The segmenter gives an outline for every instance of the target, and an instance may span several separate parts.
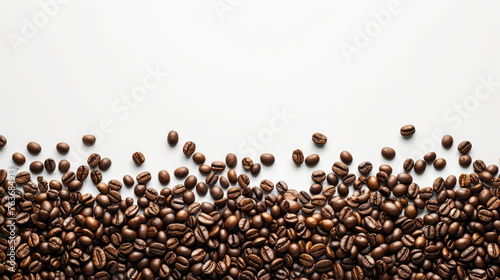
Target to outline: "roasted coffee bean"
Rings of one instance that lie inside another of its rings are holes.
[[[467,154],[471,150],[472,146],[471,142],[467,141],[462,141],[457,147],[458,151],[462,154]]]
[[[190,156],[194,153],[196,149],[196,145],[195,143],[191,141],[187,141],[184,145],[183,148],[183,152],[186,156]]]
[[[392,160],[396,155],[396,153],[394,149],[389,147],[384,147],[381,151],[382,156],[387,159]]]
[[[312,135],[312,139],[314,143],[318,145],[322,145],[326,144],[327,140],[327,138],[324,134],[320,133],[315,133]]]
[[[78,167],[76,177],[79,181],[83,182],[87,177],[89,173],[89,168],[87,166],[81,165],[83,166]]]
[[[18,152],[17,152],[12,155],[12,160],[18,165],[23,165],[26,161],[26,159],[24,155]]]
[[[348,165],[352,163],[353,159],[353,157],[350,152],[343,150],[340,154],[340,158],[342,162]]]
[[[43,163],[39,161],[35,161],[31,163],[29,167],[30,171],[34,173],[41,173],[43,171],[44,167]]]
[[[242,165],[245,170],[250,170],[253,165],[254,164],[252,159],[248,157],[244,157],[242,160]]]
[[[183,166],[184,167],[180,167],[174,170],[174,173],[175,177],[180,178],[184,178],[189,174],[189,170],[188,168]]]
[[[414,134],[416,130],[414,126],[410,124],[408,125],[404,125],[406,126],[401,127],[400,131],[401,135],[405,137],[409,137],[413,135]]]
[[[313,166],[317,165],[320,160],[320,159],[319,155],[315,154],[312,154],[308,156],[304,160],[307,166]]]
[[[349,173],[349,169],[347,165],[345,163],[341,162],[335,162],[333,166],[332,167],[332,171],[338,176],[342,177],[348,174]]]
[[[136,179],[139,184],[144,184],[148,183],[151,179],[151,173],[147,171],[143,171],[145,172],[142,172],[136,176]]]
[[[414,165],[414,169],[417,174],[421,174],[425,171],[426,167],[427,166],[425,161],[421,159],[420,159],[416,161]]]
[[[260,156],[260,160],[264,165],[268,166],[272,165],[275,161],[275,158],[273,154],[269,153],[264,153]]]
[[[7,138],[5,136],[1,135],[0,136],[0,148],[4,147],[7,143]]]
[[[446,160],[443,158],[439,158],[434,161],[434,167],[438,170],[443,170],[446,165]]]
[[[47,172],[52,173],[56,168],[56,164],[55,160],[51,158],[47,158],[44,162],[44,166],[47,171]]]
[[[263,191],[270,192],[274,189],[274,184],[269,180],[266,179],[261,181],[260,186]]]
[[[37,155],[41,152],[42,148],[39,143],[33,142],[29,142],[27,145],[27,149],[29,153],[33,155]]]
[[[109,158],[105,157],[104,159],[103,157],[99,163],[99,168],[103,171],[105,171],[109,169],[112,163],[112,162]]]
[[[261,169],[261,165],[258,163],[254,163],[251,168],[250,170],[252,175],[255,176],[256,176],[260,173]]]
[[[459,162],[460,166],[464,167],[468,167],[472,163],[472,159],[470,155],[466,154],[465,155],[461,155],[459,158]]]
[[[452,147],[453,143],[453,137],[450,135],[444,135],[441,141],[442,146],[446,149],[448,149]]]
[[[424,159],[426,163],[431,164],[434,162],[437,156],[435,152],[430,152],[426,154],[425,154],[423,158]]]
[[[85,135],[82,137],[82,141],[86,146],[90,146],[94,145],[96,141],[96,137],[93,135],[88,134],[90,135]]]
[[[88,163],[90,167],[94,168],[98,166],[100,161],[101,161],[101,157],[100,155],[96,153],[93,153],[88,157],[87,162]]]
[[[414,166],[414,162],[413,159],[409,158],[405,160],[403,164],[403,169],[407,172],[411,171],[412,170]]]
[[[298,165],[302,164],[304,160],[304,155],[302,151],[299,149],[295,149],[292,154],[292,158],[295,164]]]
[[[228,167],[230,168],[234,168],[237,164],[237,158],[235,154],[231,153],[230,153],[226,155],[225,161]]]
[[[160,184],[165,185],[167,185],[170,181],[170,174],[165,170],[160,170],[158,174],[158,177]]]
[[[70,168],[70,162],[67,160],[61,160],[58,165],[58,168],[61,173],[66,173]]]
[[[177,132],[173,130],[171,130],[167,135],[167,141],[170,146],[174,146],[178,143],[179,137]]]
[[[358,170],[361,174],[365,175],[369,174],[372,170],[373,169],[373,165],[370,162],[366,161],[361,163],[358,165]]]

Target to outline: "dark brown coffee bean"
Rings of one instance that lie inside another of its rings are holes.
[[[261,165],[258,163],[254,163],[251,168],[250,170],[252,175],[255,176],[256,176],[260,173],[261,169]]]
[[[83,165],[78,167],[76,176],[79,181],[83,182],[87,177],[89,173],[89,168],[86,166]]]
[[[275,158],[273,154],[269,153],[264,153],[260,156],[260,160],[264,165],[268,166],[272,165],[275,161]]]
[[[97,184],[102,181],[102,174],[100,170],[92,170],[90,173],[91,179],[94,184]]]
[[[244,157],[242,160],[242,165],[245,170],[250,170],[253,165],[254,164],[252,159],[248,157]]]
[[[41,152],[42,148],[39,143],[33,142],[29,142],[27,145],[27,149],[29,153],[33,155],[37,155]]]
[[[326,175],[324,171],[322,170],[317,170],[312,173],[311,178],[314,182],[319,183],[323,182],[326,178]]]
[[[150,172],[146,171],[145,171],[143,172],[142,172],[136,176],[136,179],[139,184],[144,184],[148,183],[151,179],[152,177]]]
[[[43,163],[39,161],[35,161],[31,163],[29,167],[31,172],[36,173],[41,173],[43,171],[44,167]]]
[[[434,162],[437,156],[435,152],[430,152],[426,154],[425,154],[423,158],[424,159],[426,163],[431,164]]]
[[[174,173],[175,177],[180,178],[184,178],[189,174],[189,170],[188,168],[183,166],[184,167],[180,167],[174,170]]]
[[[403,164],[403,169],[407,172],[411,171],[412,170],[414,166],[414,162],[413,159],[409,158],[405,160]]]
[[[106,263],[106,256],[104,252],[101,248],[95,248],[92,255],[92,261],[94,265],[97,269],[102,269],[105,267]]]
[[[405,137],[409,137],[413,135],[414,134],[416,130],[414,126],[410,124],[408,125],[404,125],[406,126],[401,127],[400,131],[401,135]]]
[[[307,166],[313,166],[317,165],[320,160],[320,158],[318,154],[312,154],[308,156],[304,160]]]
[[[230,153],[226,155],[225,161],[228,167],[230,168],[234,168],[237,164],[237,156],[235,154],[231,153]]]
[[[460,260],[464,262],[469,262],[476,258],[477,254],[477,248],[473,246],[469,246],[468,248],[463,251],[460,255]]]
[[[101,159],[101,157],[100,155],[96,153],[93,153],[88,157],[87,162],[92,168],[94,168],[98,166]]]
[[[214,161],[213,163],[212,161],[211,167],[212,171],[216,172],[220,172],[224,171],[226,164],[224,162],[220,161]]]
[[[85,135],[82,137],[82,141],[86,146],[90,146],[94,145],[96,141],[96,137],[93,135],[88,134],[90,135]]]
[[[145,157],[143,153],[138,151],[139,152],[135,152],[132,154],[132,158],[134,162],[138,165],[140,165],[145,162]]]
[[[5,136],[1,135],[0,136],[0,148],[3,148],[7,143],[7,138]]]
[[[59,153],[63,155],[67,154],[69,152],[70,148],[69,144],[63,142],[59,142],[56,146],[56,148]]]
[[[178,143],[179,137],[177,132],[173,130],[171,130],[167,135],[167,141],[170,146],[174,146]]]
[[[61,173],[66,173],[70,168],[70,162],[67,160],[61,160],[58,165],[58,168]]]
[[[472,147],[472,146],[471,142],[467,141],[462,141],[458,146],[457,148],[460,153],[463,154],[468,154],[470,151]]]
[[[12,155],[12,160],[18,165],[23,165],[26,161],[26,159],[24,155],[18,152],[17,152]]]
[[[460,166],[464,167],[468,167],[472,163],[472,159],[470,155],[466,154],[465,155],[461,155],[459,158],[459,162]]]
[[[373,169],[373,165],[368,161],[367,161],[360,163],[358,166],[358,170],[361,174],[365,175],[369,174],[372,170]]]
[[[389,147],[384,147],[381,151],[382,156],[387,159],[392,160],[396,155],[396,153],[394,149]]]
[[[349,169],[347,165],[345,163],[341,162],[335,162],[333,166],[332,167],[332,171],[338,176],[342,177],[348,174],[349,173]]]
[[[352,163],[353,159],[353,157],[350,152],[343,150],[340,154],[340,158],[342,162],[348,165]]]
[[[262,180],[260,184],[260,187],[263,191],[270,192],[274,189],[274,183],[273,185],[272,181],[265,179],[266,180]]]
[[[105,157],[104,159],[103,157],[99,163],[99,168],[103,171],[105,171],[109,169],[112,163],[112,162],[109,158]]]
[[[443,158],[439,158],[434,161],[434,167],[438,170],[443,170],[446,165],[446,160]]]
[[[420,159],[416,161],[414,165],[414,169],[417,174],[421,174],[425,171],[426,167],[427,166],[425,161],[421,159]]]
[[[324,145],[327,141],[327,137],[323,134],[319,133],[315,133],[312,135],[312,139],[315,144],[320,145]]]
[[[186,156],[190,156],[194,153],[196,149],[196,145],[195,143],[191,141],[187,141],[184,145],[183,148],[183,152]]]
[[[199,152],[197,152],[193,154],[193,161],[198,164],[203,164],[206,160],[206,159],[205,155]]]
[[[56,168],[56,164],[55,160],[51,158],[47,158],[44,162],[44,166],[47,171],[47,172],[52,173]]]
[[[292,158],[295,164],[298,165],[302,164],[304,160],[304,155],[302,151],[299,149],[295,149],[292,154]]]
[[[168,172],[169,171],[164,170],[160,170],[158,174],[158,177],[160,184],[165,185],[167,185],[170,181],[170,176]]]
[[[450,135],[444,135],[441,142],[442,146],[446,149],[448,149],[452,147],[453,143],[453,137]]]

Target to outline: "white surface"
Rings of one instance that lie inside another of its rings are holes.
[[[429,185],[437,175],[459,174],[457,144],[465,138],[473,142],[472,156],[497,165],[500,154],[498,126],[498,109],[500,102],[499,1],[484,1],[479,4],[465,1],[368,1],[239,1],[235,0],[183,1],[70,1],[66,4],[44,0],[38,2],[0,1],[0,93],[2,98],[0,132],[8,138],[8,145],[0,151],[0,166],[12,166],[11,154],[16,151],[24,153],[29,161],[19,170],[28,170],[29,162],[52,157],[58,160],[69,157],[56,154],[55,144],[63,140],[72,146],[72,169],[83,163],[92,151],[113,159],[113,165],[104,175],[104,181],[147,170],[154,174],[153,186],[160,189],[155,176],[160,169],[167,169],[172,175],[171,187],[177,183],[172,174],[176,167],[184,165],[198,176],[197,166],[181,152],[183,142],[191,139],[207,157],[207,162],[223,160],[227,152],[235,152],[240,159],[250,154],[256,162],[261,152],[273,152],[277,159],[274,167],[264,167],[259,178],[252,178],[252,185],[258,185],[261,179],[285,180],[291,188],[308,189],[312,170],[323,169],[329,173],[341,150],[350,150],[355,158],[350,170],[356,170],[359,163],[368,159],[377,166],[386,162],[380,155],[381,147],[392,146],[397,150],[399,158],[391,162],[399,168],[407,156],[415,158],[432,149],[449,161],[446,169],[438,173],[429,167],[424,175],[414,179],[423,186]],[[319,166],[296,168],[291,160],[291,151],[299,147],[307,154],[319,152],[321,159]],[[399,128],[408,122],[417,126],[417,133],[407,141],[399,135]],[[329,136],[327,145],[321,149],[312,145],[311,136],[316,130]],[[180,143],[175,149],[166,145],[166,133],[172,129],[179,131]],[[91,148],[83,147],[81,135],[97,131],[98,144]],[[455,137],[455,146],[447,152],[440,145],[440,135],[450,133]],[[126,104],[126,100],[144,84],[149,85],[143,100]],[[44,148],[39,156],[27,155],[26,143],[37,140]],[[145,164],[138,169],[131,160],[131,153],[141,150],[147,158]],[[364,44],[358,29],[376,32]],[[270,132],[271,136],[252,145],[250,140]],[[358,49],[347,57],[343,51],[347,44]],[[88,179],[82,192],[97,192]],[[293,116],[284,121],[276,118],[284,110]],[[169,75],[150,79],[152,69]],[[377,14],[386,16],[382,26],[374,20]],[[59,171],[51,175],[43,173],[47,178],[61,178]],[[494,81],[488,88],[481,79]],[[124,188],[123,195],[133,195]],[[438,133],[437,141],[429,140]]]

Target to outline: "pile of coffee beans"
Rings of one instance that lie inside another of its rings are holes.
[[[171,186],[170,172],[161,169],[156,178],[148,171],[139,172],[135,177],[126,174],[122,179],[104,179],[104,172],[111,166],[111,160],[96,153],[90,154],[85,164],[62,161],[58,163],[52,158],[31,163],[28,171],[20,171],[12,177],[7,169],[0,169],[0,276],[2,280],[41,279],[45,280],[84,279],[180,280],[213,279],[231,280],[304,279],[322,280],[401,279],[500,279],[500,182],[497,165],[470,158],[471,143],[463,140],[457,147],[460,166],[472,166],[470,173],[459,174],[436,178],[431,186],[420,186],[410,173],[422,174],[430,164],[439,171],[445,167],[447,161],[431,151],[421,159],[406,159],[401,168],[384,164],[377,167],[367,160],[352,168],[353,156],[349,151],[341,151],[339,161],[331,163],[331,171],[315,170],[310,174],[312,182],[309,191],[291,189],[284,180],[275,182],[266,179],[254,183],[251,176],[259,174],[262,167],[274,164],[276,160],[274,154],[266,153],[255,159],[227,154],[224,161],[214,161],[208,164],[194,142],[188,140],[179,150],[199,165],[200,176],[194,176],[187,167],[181,166],[172,171],[175,178],[184,182]],[[318,154],[305,155],[300,149],[294,149],[289,159],[297,165],[315,166],[321,160]],[[95,196],[80,192],[84,182],[90,179],[99,193]],[[63,174],[61,179],[48,181],[38,173],[53,173],[57,167]],[[318,146],[328,145],[325,134],[314,133],[311,140]],[[392,147],[383,147],[380,154],[389,161],[395,158],[396,152]],[[405,125],[400,130],[402,137],[409,138],[416,132],[414,125]],[[175,147],[179,140],[178,132],[170,131],[167,137],[168,146]],[[22,167],[27,159],[20,151],[12,155],[13,162]],[[131,156],[138,168],[147,159],[140,151]],[[43,147],[31,141],[27,146],[29,154],[38,154]],[[136,198],[122,196],[119,191],[123,186],[132,187]],[[454,142],[451,135],[442,138],[442,148],[451,149]],[[60,154],[67,154],[71,147],[65,143],[57,143],[56,148]],[[97,141],[93,135],[85,135],[82,139],[84,145],[91,146]],[[197,202],[195,192],[199,195],[209,194],[214,202]],[[0,135],[0,148],[7,144],[7,138]],[[239,163],[243,168],[240,174],[234,169]]]

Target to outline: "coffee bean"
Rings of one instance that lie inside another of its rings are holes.
[[[311,154],[305,158],[305,162],[307,166],[313,166],[317,165],[320,160],[320,159],[319,155],[315,154]]]
[[[384,147],[381,151],[382,156],[387,159],[391,160],[395,157],[396,153],[394,149],[389,147]]]
[[[199,152],[197,152],[193,154],[193,158],[194,162],[198,164],[202,164],[204,163],[206,159],[205,155]]]
[[[0,148],[3,148],[7,143],[7,138],[5,136],[1,135],[0,136]]]
[[[324,145],[327,141],[327,137],[323,134],[319,133],[315,133],[312,135],[312,139],[315,144],[320,145]]]
[[[434,167],[438,170],[443,170],[446,165],[446,160],[443,158],[439,158],[434,161]]]
[[[212,171],[217,172],[221,172],[225,169],[226,165],[224,162],[220,161],[214,161],[213,163],[212,161],[211,167]]]
[[[252,175],[255,176],[256,176],[260,173],[261,169],[261,165],[258,163],[254,163],[251,168],[250,170]]]
[[[101,160],[101,156],[100,155],[96,153],[93,153],[88,157],[87,162],[88,163],[90,167],[94,168],[98,166]]]
[[[425,170],[427,165],[426,164],[424,160],[419,159],[419,160],[416,161],[414,165],[414,169],[417,174],[422,174]]]
[[[470,151],[472,147],[472,146],[471,142],[467,141],[462,141],[458,146],[457,148],[460,153],[463,154],[468,154]]]
[[[461,155],[459,158],[459,162],[460,166],[464,167],[468,167],[472,163],[472,159],[470,155],[466,154],[465,155]]]
[[[373,168],[373,164],[372,166],[371,162],[366,161],[361,163],[358,166],[358,170],[361,174],[365,175],[369,174],[372,170]]]
[[[141,152],[135,152],[132,154],[132,158],[134,162],[138,165],[140,165],[145,162],[145,157],[143,153]]]
[[[332,167],[332,171],[338,176],[342,177],[348,174],[349,170],[348,166],[345,163],[341,162],[335,162]]]
[[[99,168],[103,171],[105,171],[109,169],[112,163],[112,162],[109,158],[105,157],[104,159],[103,157],[99,163]]]
[[[350,152],[343,150],[340,154],[340,158],[342,162],[348,165],[352,163],[353,159],[353,157]]]
[[[304,156],[302,151],[299,149],[295,149],[292,154],[292,158],[295,164],[298,165],[302,164],[304,160]]]
[[[69,144],[63,142],[59,142],[56,146],[56,148],[59,153],[63,155],[67,154],[69,152],[70,148]]]
[[[408,125],[404,125],[406,126],[401,127],[400,131],[401,135],[405,137],[409,137],[413,135],[414,134],[416,130],[414,126],[410,124]]]
[[[144,184],[148,183],[151,179],[151,173],[147,171],[143,171],[145,172],[142,172],[136,176],[136,179],[139,184]]]
[[[43,171],[44,167],[43,163],[39,161],[35,161],[31,163],[29,167],[31,172],[36,173],[41,173]]]
[[[33,155],[37,155],[41,152],[42,148],[41,147],[38,143],[34,142],[29,142],[27,145],[27,149],[29,153]]]
[[[55,160],[51,158],[47,158],[44,162],[44,166],[47,171],[47,172],[52,173],[56,168],[56,164]]]
[[[275,158],[273,154],[269,153],[264,153],[260,156],[260,160],[264,165],[268,166],[272,165],[275,161]]]
[[[228,167],[230,168],[234,168],[237,164],[237,156],[235,154],[231,153],[230,153],[226,155],[225,161]]]
[[[187,141],[184,145],[183,148],[183,152],[186,156],[190,156],[194,153],[196,149],[196,145],[195,143],[191,141]]]
[[[90,146],[94,145],[96,141],[96,137],[93,135],[88,134],[90,135],[85,135],[82,137],[82,141],[86,146]]]
[[[18,165],[23,165],[26,161],[26,159],[24,155],[18,152],[17,152],[12,155],[12,160]]]
[[[411,171],[412,170],[414,166],[414,162],[413,159],[409,158],[405,160],[403,164],[403,169],[407,172]]]
[[[242,160],[242,165],[245,170],[250,170],[253,165],[253,161],[252,159],[248,157],[244,157]]]
[[[442,146],[446,149],[448,149],[452,147],[453,143],[453,137],[450,135],[444,135],[441,141]]]
[[[171,130],[167,135],[167,141],[170,146],[174,146],[178,143],[179,137],[177,132],[173,130]]]
[[[158,174],[158,177],[160,184],[165,185],[167,185],[170,181],[170,174],[165,170],[160,170]]]
[[[87,177],[89,173],[89,168],[87,166],[81,165],[83,166],[78,167],[76,176],[78,180],[83,182]]]
[[[174,170],[174,173],[175,177],[180,178],[184,178],[189,174],[189,170],[188,168],[183,166],[184,167],[180,167]]]
[[[100,170],[92,170],[90,173],[91,179],[94,184],[97,184],[102,181],[102,174]]]

